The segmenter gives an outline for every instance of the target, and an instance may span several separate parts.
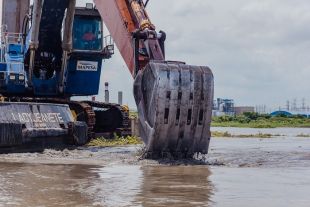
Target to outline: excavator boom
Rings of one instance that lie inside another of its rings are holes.
[[[141,0],[94,0],[95,3],[103,19],[121,54],[134,78],[134,94],[139,116],[140,134],[146,146],[147,155],[152,158],[165,156],[184,157],[190,157],[197,153],[207,154],[210,137],[210,127],[213,97],[213,76],[211,70],[207,67],[194,66],[186,65],[185,63],[165,60],[165,49],[164,42],[166,38],[166,34],[162,31],[157,33],[145,9],[146,1],[145,3]]]

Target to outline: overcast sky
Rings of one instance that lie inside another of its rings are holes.
[[[152,20],[159,30],[164,30],[168,36],[166,43],[167,59],[184,61],[189,64],[209,66],[213,71],[215,78],[215,97],[234,98],[237,105],[254,105],[265,104],[276,107],[285,105],[286,100],[298,99],[300,105],[302,98],[306,98],[310,106],[310,84],[308,80],[310,76],[310,60],[309,56],[310,46],[310,4],[308,0],[199,0],[151,0],[147,9]],[[109,81],[111,86],[112,100],[117,101],[117,91],[124,91],[124,102],[128,103],[131,107],[135,107],[132,92],[132,79],[124,63],[119,54],[115,54],[111,60],[107,60],[103,67],[102,82]],[[103,89],[99,97],[103,98]]]

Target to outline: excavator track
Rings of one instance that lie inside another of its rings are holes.
[[[64,104],[68,104],[71,110],[74,109],[76,114],[76,119],[79,121],[83,121],[87,124],[88,128],[88,138],[87,142],[91,140],[91,139],[95,137],[94,134],[93,130],[95,125],[96,119],[95,114],[92,108],[92,107],[85,103],[74,101],[69,101],[66,103],[62,103]],[[76,113],[77,112],[79,113]]]
[[[127,108],[117,104],[97,102],[98,101],[75,101],[63,99],[55,98],[40,98],[24,97],[22,98],[16,97],[14,98],[4,98],[4,101],[16,102],[37,103],[65,104],[69,105],[71,111],[74,111],[74,116],[77,121],[85,122],[87,125],[87,134],[88,139],[80,143],[73,143],[71,144],[83,145],[87,143],[98,135],[103,134],[110,134],[111,136],[115,133],[120,136],[126,136],[131,134],[130,124],[129,117],[129,112]],[[112,109],[114,113],[118,113],[120,121],[117,122],[117,126],[106,126],[110,123],[96,123],[96,120],[109,122],[114,119],[113,115],[109,114],[103,114],[103,116],[107,116],[112,115],[109,117],[100,117],[100,110],[108,111]],[[101,126],[107,129],[101,128],[97,128]]]
[[[93,111],[95,112],[98,122],[95,124],[94,131],[96,134],[100,134],[100,131],[103,132],[109,132],[109,128],[110,129],[110,133],[112,136],[115,132],[118,136],[126,136],[131,135],[131,128],[129,116],[129,110],[127,107],[119,105],[120,104],[106,103],[95,101],[83,101],[83,103],[87,104],[93,108],[98,109]],[[100,130],[100,125],[99,124],[103,125],[107,124],[107,122],[111,123],[112,121],[114,124],[114,126],[107,127],[107,130]],[[100,113],[101,109],[105,109],[105,113]],[[106,123],[97,123],[101,121]],[[103,120],[99,117],[102,116]],[[110,111],[110,113],[106,112]]]
[[[75,111],[76,118],[75,116],[76,121],[81,121],[86,123],[87,125],[87,135],[88,139],[83,141],[80,143],[74,143],[74,142],[71,144],[83,145],[90,141],[90,140],[96,136],[93,135],[95,135],[93,131],[95,125],[96,119],[95,114],[91,106],[86,103],[81,102],[77,101],[73,101],[64,99],[52,98],[40,98],[24,97],[22,98],[16,97],[13,98],[7,99],[11,102],[16,102],[37,103],[42,103],[61,104],[65,104],[69,105],[70,109]]]

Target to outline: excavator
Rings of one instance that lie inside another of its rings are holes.
[[[179,61],[169,61],[165,59],[165,47],[166,33],[162,31],[157,32],[146,11],[149,0],[95,0],[84,7],[77,7],[77,0],[33,0],[31,5],[28,0],[3,0],[0,58],[0,149],[15,149],[19,147],[31,147],[35,143],[47,147],[47,140],[58,141],[73,145],[85,145],[100,132],[121,132],[125,134],[130,128],[127,108],[121,105],[95,101],[75,101],[72,97],[98,95],[101,71],[104,67],[103,60],[113,57],[115,43],[134,80],[133,90],[138,112],[138,121],[140,136],[144,142],[148,157],[170,156],[177,157],[189,157],[197,153],[207,154],[210,138],[210,127],[213,98],[213,74],[207,66],[192,66]],[[104,25],[109,31],[110,35],[104,36],[103,31]]]

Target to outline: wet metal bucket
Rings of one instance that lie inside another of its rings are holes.
[[[147,152],[151,157],[163,156],[167,153],[173,156],[189,157],[196,153],[200,153],[207,154],[210,140],[210,127],[212,111],[214,80],[212,72],[208,67],[190,66],[182,63],[172,62],[150,62],[146,67],[144,71],[140,71],[135,80],[134,87],[134,92],[139,114],[139,123],[140,135],[145,143]]]

